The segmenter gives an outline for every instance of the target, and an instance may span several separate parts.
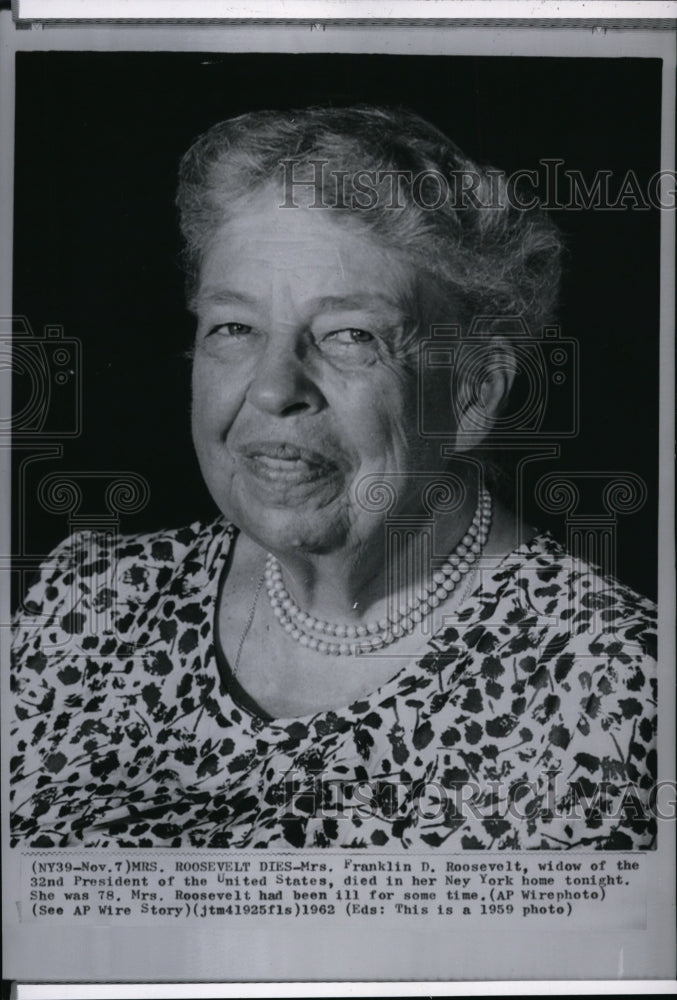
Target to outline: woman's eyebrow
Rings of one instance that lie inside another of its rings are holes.
[[[402,313],[406,312],[401,302],[384,294],[376,292],[349,294],[325,295],[313,298],[306,304],[311,310],[334,309],[367,309],[376,306],[384,306]],[[253,306],[258,305],[258,297],[247,293],[226,288],[218,286],[207,286],[199,290],[195,297],[195,303],[205,302],[219,304],[239,304]]]
[[[249,305],[255,305],[257,301],[256,296],[251,296],[245,293],[218,286],[208,286],[199,290],[195,298],[198,302],[206,301],[219,304],[227,304],[231,303]]]
[[[373,293],[363,293],[332,295],[321,296],[313,299],[307,304],[311,307],[317,309],[333,308],[362,309],[376,305],[385,305],[390,308],[402,311],[402,303],[381,293]]]

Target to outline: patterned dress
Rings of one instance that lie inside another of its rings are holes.
[[[28,847],[337,848],[382,850],[583,848],[629,850],[655,847],[655,824],[648,807],[656,771],[655,736],[656,679],[654,609],[651,602],[567,554],[550,536],[541,533],[481,574],[477,585],[443,628],[381,688],[345,707],[296,718],[270,718],[238,686],[214,637],[217,599],[237,530],[220,518],[181,529],[134,536],[72,535],[52,553],[26,598],[14,630],[11,843]]]

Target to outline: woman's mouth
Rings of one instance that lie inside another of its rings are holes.
[[[301,447],[287,442],[269,441],[259,441],[249,443],[241,448],[240,452],[249,468],[257,477],[273,482],[292,485],[312,482],[319,479],[335,476],[339,470],[338,465],[317,451]]]

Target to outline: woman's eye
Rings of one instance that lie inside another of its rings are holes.
[[[368,344],[374,341],[375,337],[367,331],[356,328],[347,328],[335,331],[327,335],[327,339],[344,346]]]
[[[216,334],[231,337],[236,337],[243,336],[251,332],[251,327],[245,324],[234,322],[228,322],[230,323],[220,324],[211,328],[208,333],[208,335]]]

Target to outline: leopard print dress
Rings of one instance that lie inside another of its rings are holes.
[[[215,638],[215,612],[236,530],[222,519],[174,530],[126,537],[82,532],[70,537],[52,553],[25,599],[15,625],[12,684],[14,728],[11,740],[12,844],[31,847],[334,848],[394,850],[531,849],[646,849],[656,846],[651,801],[656,769],[655,736],[656,676],[654,607],[651,602],[566,553],[549,535],[541,533],[487,570],[448,623],[381,688],[345,707],[297,718],[270,718],[236,683]]]

